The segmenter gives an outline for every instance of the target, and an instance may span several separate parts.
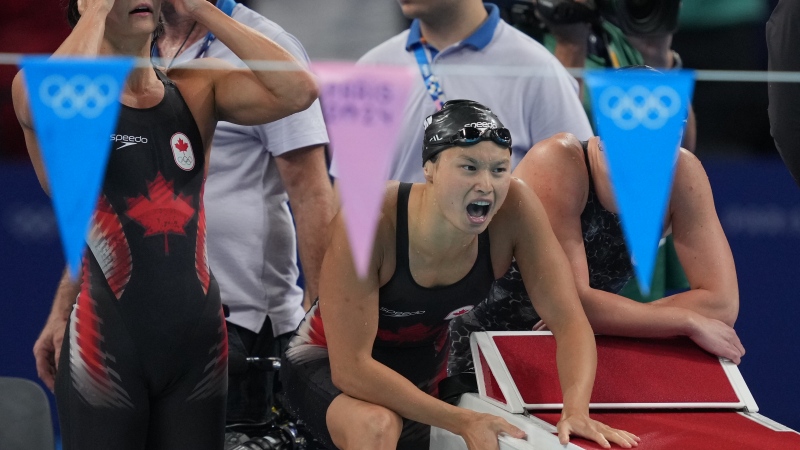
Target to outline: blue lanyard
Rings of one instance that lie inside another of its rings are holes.
[[[444,101],[444,93],[440,82],[437,76],[433,74],[423,43],[418,43],[413,46],[413,48],[420,71],[428,93],[432,99],[436,107],[437,111],[441,109]]]
[[[200,48],[194,58],[197,59],[205,56],[205,54],[212,43],[216,40],[216,36],[209,31],[206,36]],[[230,17],[236,5],[236,0],[217,0],[216,6],[227,15]]]

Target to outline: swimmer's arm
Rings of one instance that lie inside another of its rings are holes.
[[[33,352],[35,357],[37,373],[39,377],[51,391],[54,390],[55,377],[57,370],[65,329],[71,312],[80,290],[80,284],[71,280],[68,269],[65,269],[56,292],[50,314],[42,330],[33,347]]]
[[[439,427],[460,435],[470,432],[465,429],[477,413],[453,406],[424,393],[403,376],[372,358],[372,348],[378,330],[379,274],[382,258],[381,242],[392,242],[395,238],[393,228],[383,219],[380,224],[368,276],[365,280],[359,279],[354,270],[341,213],[332,222],[331,243],[324,257],[320,280],[320,306],[329,353],[333,383],[346,395],[367,402],[383,406],[406,418]]]
[[[245,125],[256,125],[276,120],[306,109],[317,99],[319,91],[314,76],[286,50],[260,33],[232,19],[207,0],[174,0],[175,9],[184,9],[186,13],[206,27],[237,56],[246,63],[257,60],[262,62],[273,61],[281,64],[281,70],[247,70],[235,69],[212,59],[194,62],[197,68],[206,68],[202,76],[212,80],[217,119]]]
[[[687,151],[683,150],[680,155],[677,167],[670,205],[670,210],[675,247],[690,284],[690,290],[653,302],[654,306],[665,307],[680,307],[732,326],[738,317],[739,301],[738,283],[732,253],[716,212],[711,189],[707,176],[699,160]]]
[[[583,155],[576,150],[570,154],[569,139],[565,142],[551,139],[549,152],[543,145],[537,144],[520,164],[514,174],[529,181],[545,207],[551,225],[569,261],[582,305],[595,333],[621,336],[654,338],[680,336],[689,336],[705,349],[717,355],[726,357],[738,363],[744,352],[733,330],[725,324],[714,322],[699,312],[700,301],[695,298],[707,298],[707,293],[687,293],[650,303],[640,303],[615,294],[591,288],[580,220],[580,216],[585,205],[588,186],[585,164],[575,161]],[[707,262],[711,267],[717,262]],[[709,208],[713,212],[713,202]]]
[[[515,230],[521,230],[515,234],[514,253],[524,282],[535,309],[553,332],[557,342],[557,365],[564,398],[564,415],[576,412],[588,415],[588,407],[596,369],[596,352],[594,336],[581,306],[570,271],[569,264],[549,224],[545,211],[536,195],[520,181],[514,181],[505,202],[518,203]]]
[[[506,202],[519,205],[514,219],[508,221],[512,226],[508,229],[499,231],[513,235],[514,254],[533,305],[551,329],[557,344],[556,360],[564,405],[557,427],[559,440],[562,445],[568,443],[570,434],[580,436],[593,440],[608,449],[613,442],[625,448],[636,446],[639,438],[625,431],[612,428],[589,417],[589,403],[595,376],[597,359],[594,335],[581,306],[569,268],[568,262],[550,226],[544,209],[533,191],[517,179],[512,185]]]
[[[523,179],[533,188],[545,209],[552,229],[568,259],[582,305],[594,331],[599,334],[641,337],[666,337],[689,334],[693,314],[682,309],[672,308],[663,308],[658,311],[650,304],[639,303],[615,294],[591,288],[589,282],[589,274],[581,226],[580,217],[586,204],[589,185],[583,152],[577,139],[567,134],[562,134],[536,144],[515,170],[514,175]]]
[[[106,18],[114,4],[114,0],[87,0],[78,2],[80,14],[79,20],[69,35],[65,40],[53,54],[53,56],[96,56],[100,53],[106,26]]]
[[[25,83],[22,70],[16,74],[12,84],[12,96],[15,112],[23,132],[28,153],[39,182],[44,191],[49,195],[49,185],[47,176],[33,125]]]
[[[67,319],[71,313],[73,307],[77,300],[81,285],[79,280],[71,279],[69,267],[65,267],[56,292],[50,314],[51,317],[55,317],[61,319]],[[80,278],[80,270],[78,276]]]
[[[96,56],[99,52],[105,28],[106,17],[113,3],[106,0],[90,0],[82,8],[82,14],[76,25],[66,39],[53,54],[53,56]],[[19,71],[14,78],[12,85],[12,97],[16,115],[24,133],[27,149],[41,186],[49,195],[49,187],[37,140],[35,135],[32,118],[29,106],[28,96],[24,80],[23,71]]]

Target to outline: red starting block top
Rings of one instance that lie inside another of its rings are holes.
[[[657,450],[800,449],[800,434],[757,413],[757,407],[737,367],[729,361],[720,359],[702,350],[688,339],[642,339],[596,336],[598,360],[596,377],[590,404],[592,417],[612,427],[632,432],[642,438],[637,450]],[[481,399],[501,409],[510,417],[519,417],[535,423],[548,432],[552,432],[560,417],[562,398],[556,363],[556,344],[551,332],[483,332],[472,334],[471,341]],[[592,441],[573,437],[570,444],[583,449],[602,449]],[[545,448],[563,448],[554,441],[553,445]],[[537,446],[547,442],[539,438]]]
[[[636,450],[734,450],[796,449],[800,448],[800,434],[756,413],[740,413],[728,411],[673,411],[667,412],[629,411],[627,412],[605,412],[591,413],[593,418],[615,428],[631,432],[642,439]],[[581,448],[602,450],[601,446],[592,441],[573,437],[570,442]],[[553,425],[557,423],[560,417],[560,413],[536,413],[534,416]]]
[[[590,407],[597,409],[666,408],[706,408],[745,409],[755,413],[757,407],[735,364],[711,355],[686,338],[664,339],[639,339],[604,336],[596,336],[598,360],[596,376]],[[524,409],[559,409],[563,406],[556,362],[556,344],[551,332],[493,332],[473,334],[473,355],[479,355],[475,361],[481,395],[492,399],[511,412],[520,412]]]

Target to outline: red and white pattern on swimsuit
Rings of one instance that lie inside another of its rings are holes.
[[[298,339],[292,339],[286,352],[287,357],[293,364],[300,364],[327,357],[328,355],[326,339],[318,301],[312,307],[306,315],[306,317],[300,324],[296,333]]]
[[[101,328],[102,322],[98,317],[95,310],[96,302],[91,296],[90,289],[91,284],[87,258],[84,256],[82,288],[80,293],[70,321],[70,352],[69,356],[71,373],[74,387],[89,404],[96,407],[134,408],[128,393],[113,378],[119,379],[119,375],[108,367],[108,360],[115,361],[114,356],[106,354],[99,345],[104,341]]]
[[[219,337],[219,342],[209,349],[210,360],[205,366],[205,375],[201,381],[196,385],[186,400],[189,401],[194,401],[226,394],[228,385],[227,380],[228,348],[227,332],[224,312],[220,308],[220,325],[217,330]]]
[[[101,194],[93,218],[88,237],[88,246],[98,263],[113,293],[118,301],[122,296],[125,288],[130,280],[132,264],[130,248],[118,216],[105,196]]]

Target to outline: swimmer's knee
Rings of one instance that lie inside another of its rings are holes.
[[[402,431],[403,423],[402,418],[394,412],[384,407],[352,399],[348,399],[357,403],[351,402],[345,407],[349,410],[345,413],[339,408],[332,404],[326,415],[326,419],[331,437],[334,443],[338,448],[347,450],[374,449],[395,449]]]

